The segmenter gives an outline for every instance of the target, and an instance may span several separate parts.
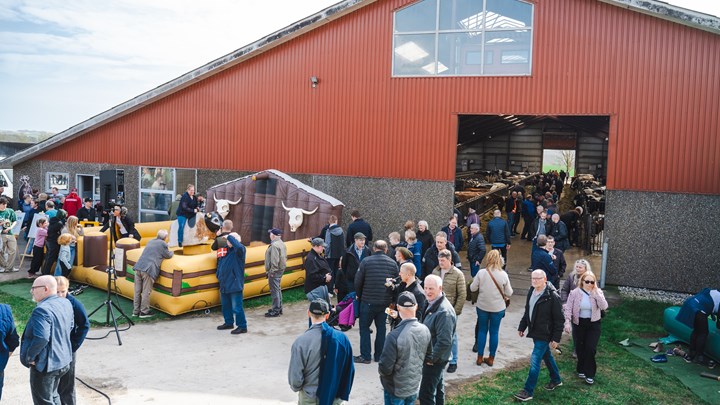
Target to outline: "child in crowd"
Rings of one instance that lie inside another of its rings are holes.
[[[75,216],[69,216],[64,227],[62,228],[61,233],[66,233],[70,234],[74,238],[70,245],[70,260],[71,266],[75,262],[76,250],[76,244],[77,240],[80,236],[84,236],[83,228],[79,224],[79,219]],[[60,262],[58,262],[55,271],[55,275],[62,273],[60,266]]]
[[[71,254],[71,250],[70,245],[74,243],[75,239],[71,234],[67,233],[63,233],[58,239],[58,243],[60,246],[58,257],[58,263],[60,266],[61,274],[58,274],[57,268],[54,275],[58,276],[61,275],[68,278],[72,267]]]
[[[43,263],[45,254],[44,250],[45,248],[45,241],[47,234],[48,222],[46,218],[39,218],[36,222],[37,230],[33,245],[33,256],[30,268],[28,272],[28,278],[35,278]]]

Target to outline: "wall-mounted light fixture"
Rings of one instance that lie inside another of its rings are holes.
[[[316,88],[318,84],[319,81],[317,77],[315,76],[311,76],[310,80],[312,89],[313,88]]]

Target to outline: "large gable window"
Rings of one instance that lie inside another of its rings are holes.
[[[518,0],[421,0],[394,13],[393,76],[438,76],[527,75],[531,74],[533,4]]]

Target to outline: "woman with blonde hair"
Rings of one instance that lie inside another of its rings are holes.
[[[574,268],[570,275],[566,279],[561,288],[560,292],[562,303],[565,304],[571,291],[575,289],[578,285],[580,277],[587,271],[592,273],[591,267],[588,261],[584,259],[579,259],[574,263]]]
[[[477,336],[477,345],[478,353],[476,363],[479,367],[484,363],[492,367],[494,362],[498,345],[498,338],[499,330],[502,319],[505,315],[506,301],[513,293],[507,273],[503,270],[504,261],[499,250],[491,250],[486,257],[486,269],[480,269],[473,279],[470,289],[472,292],[479,291],[478,298],[475,304],[478,319]],[[485,344],[489,333],[489,356],[484,358]]]
[[[69,245],[70,253],[70,268],[74,264],[76,253],[76,243],[78,238],[84,235],[83,229],[79,224],[79,219],[75,216],[69,216],[66,221],[65,225],[61,231],[61,235],[66,233],[71,235],[72,239]],[[59,260],[55,270],[56,275],[62,273]]]
[[[601,332],[601,324],[602,312],[608,308],[608,304],[594,274],[587,270],[580,278],[578,286],[570,294],[564,309],[565,325],[564,332],[569,333],[573,324],[573,339],[576,345],[577,359],[576,370],[580,378],[584,379],[586,383],[593,385],[597,369],[595,356]]]

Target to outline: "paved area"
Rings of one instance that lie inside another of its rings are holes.
[[[214,330],[223,321],[219,315],[198,316],[194,318],[137,325],[121,334],[123,345],[118,346],[113,332],[107,339],[87,341],[78,353],[76,376],[111,396],[113,404],[155,403],[160,404],[296,404],[296,396],[287,385],[287,369],[291,344],[307,327],[307,302],[286,305],[283,317],[267,319],[263,315],[266,308],[247,310],[249,333],[245,335],[230,335],[228,331]],[[452,386],[504,367],[515,361],[526,359],[531,351],[531,340],[517,336],[516,329],[523,310],[523,300],[529,286],[530,242],[517,240],[509,252],[509,273],[515,294],[501,326],[499,347],[494,367],[475,365],[476,354],[471,351],[475,320],[475,311],[468,301],[459,320],[459,360],[457,374],[446,374],[448,384]],[[356,375],[350,402],[354,404],[382,404],[382,391],[377,372],[377,363],[356,365]],[[28,372],[20,363],[16,352],[5,371],[5,385],[2,404],[30,404]],[[103,397],[77,383],[78,404],[107,404]],[[20,273],[0,274],[0,282],[24,276],[29,265],[27,259]],[[347,332],[355,350],[359,348],[359,334],[357,327]],[[569,267],[582,255],[572,248],[567,255]],[[108,332],[107,328],[92,328],[89,336],[99,337]],[[587,257],[599,273],[600,257]],[[509,393],[519,387],[509,387]]]

